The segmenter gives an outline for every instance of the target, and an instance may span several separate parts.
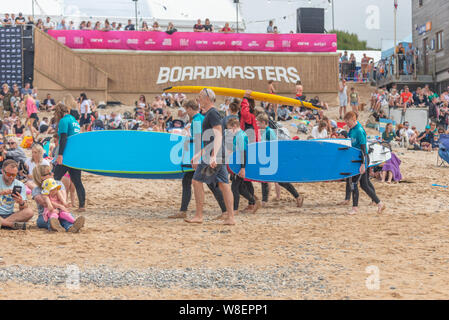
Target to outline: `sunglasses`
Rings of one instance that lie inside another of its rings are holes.
[[[8,142],[7,145],[13,145],[17,143],[14,142]]]
[[[4,174],[8,177],[12,178],[17,176],[17,174],[16,173],[12,173],[4,172]]]

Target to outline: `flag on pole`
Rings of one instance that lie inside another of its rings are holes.
[[[394,6],[396,10],[398,7],[398,0],[394,0]]]

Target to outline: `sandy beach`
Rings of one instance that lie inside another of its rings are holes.
[[[366,195],[361,191],[359,215],[346,215],[350,208],[336,205],[344,199],[345,184],[337,182],[294,185],[305,198],[304,207],[297,208],[291,196],[283,189],[280,202],[274,201],[274,189],[270,195],[270,203],[255,215],[240,213],[235,226],[225,226],[213,219],[220,211],[211,193],[207,189],[205,201],[205,222],[201,225],[189,225],[181,220],[166,219],[179,210],[181,198],[181,181],[125,180],[82,173],[87,195],[86,227],[78,234],[52,233],[35,227],[36,212],[30,231],[0,231],[0,299],[447,299],[449,295],[449,256],[448,190],[431,184],[449,185],[448,168],[436,167],[437,152],[410,151],[403,149],[393,150],[402,161],[401,170],[405,182],[388,184],[372,180],[379,197],[387,206],[387,210],[379,214]],[[338,112],[336,95],[323,95],[322,99],[329,102],[331,109],[327,114],[334,120]],[[367,268],[379,271],[379,288],[371,288]],[[67,268],[79,270],[79,285],[72,286]],[[366,101],[371,88],[361,87],[363,96]],[[192,216],[195,206],[193,198],[188,211]],[[260,184],[255,183],[256,194],[261,195]],[[369,114],[365,109],[361,119],[366,119]]]

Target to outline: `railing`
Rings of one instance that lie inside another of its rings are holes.
[[[396,81],[401,79],[401,76],[407,76],[407,78],[411,78],[416,81],[418,77],[418,71],[417,56],[413,55],[412,63],[407,59],[405,55],[401,54],[395,54],[385,59],[380,60],[376,67],[376,74],[374,78],[378,86],[382,86],[382,84],[388,81]]]

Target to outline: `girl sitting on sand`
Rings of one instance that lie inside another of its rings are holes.
[[[48,178],[43,182],[42,187],[42,194],[48,206],[44,210],[44,218],[45,222],[49,221],[50,226],[52,230],[59,231],[66,231],[60,226],[59,219],[65,220],[68,222],[73,224],[75,220],[72,215],[68,211],[68,205],[66,202],[65,198],[60,190],[61,186],[52,178]]]

